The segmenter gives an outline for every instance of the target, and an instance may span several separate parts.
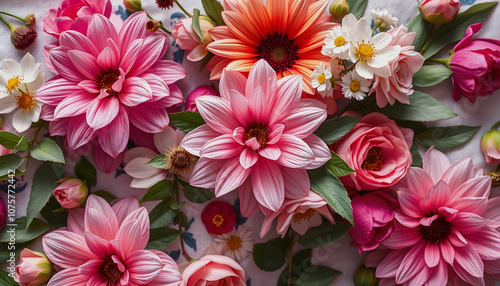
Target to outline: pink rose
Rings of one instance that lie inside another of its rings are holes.
[[[471,40],[472,36],[481,29],[482,23],[478,23],[468,27],[463,39],[454,47],[454,53],[451,59],[450,68],[453,73],[452,77],[453,89],[453,98],[457,101],[462,97],[467,98],[470,102],[475,103],[476,97],[490,95],[500,88],[500,41],[496,40],[483,38]]]
[[[435,24],[441,24],[446,23],[454,19],[457,14],[460,10],[461,4],[459,0],[421,0],[419,8],[423,17],[428,21]]]
[[[52,264],[48,259],[43,253],[31,251],[31,250],[26,248],[21,251],[20,258],[20,264],[16,267],[14,276],[14,280],[22,286],[35,286],[42,285],[50,279],[52,272]]]
[[[111,16],[112,8],[112,3],[108,0],[63,0],[60,7],[56,9],[50,9],[47,16],[42,19],[43,27],[45,32],[57,38],[63,31],[70,30],[75,30],[86,34],[87,26],[92,14],[102,14],[108,18]]]
[[[191,263],[183,272],[182,276],[185,286],[219,285],[246,286],[244,269],[239,264],[232,259],[226,256],[216,255],[207,255]]]
[[[204,16],[200,16],[199,21],[202,37],[202,44],[200,38],[192,28],[192,18],[183,18],[176,24],[175,24],[172,32],[172,36],[181,49],[189,51],[187,59],[191,61],[198,61],[202,59],[208,52],[207,45],[213,41],[208,32],[208,31],[214,27],[214,26],[208,17]]]
[[[63,208],[68,209],[72,209],[80,206],[86,199],[88,195],[88,189],[86,183],[80,179],[68,177],[59,181],[59,184],[53,192],[53,195]]]
[[[188,111],[198,112],[198,111],[195,100],[199,97],[205,95],[212,95],[219,96],[218,92],[212,86],[204,85],[205,86],[200,86],[195,89],[188,95],[186,99],[185,110]]]
[[[410,150],[413,138],[413,130],[397,126],[395,122],[384,115],[379,113],[370,113],[361,119],[348,134],[334,144],[333,150],[356,172],[344,177],[339,178],[348,187],[354,188],[358,190],[372,190],[391,187],[398,182],[405,176],[412,161]]]
[[[308,195],[304,197],[293,199],[286,199],[282,207],[278,211],[267,214],[263,222],[263,223],[260,235],[262,238],[268,232],[271,227],[273,220],[277,217],[277,224],[276,229],[277,233],[284,237],[288,231],[289,225],[295,231],[301,235],[305,234],[309,228],[315,227],[322,224],[322,216],[328,219],[333,225],[334,221],[328,205],[325,199],[313,191],[309,191]]]
[[[500,123],[500,122],[494,125],[491,130],[485,133],[482,137],[480,146],[484,156],[487,163],[500,164],[500,130],[496,130]]]
[[[352,244],[358,248],[359,253],[377,248],[380,243],[389,236],[394,228],[394,215],[391,203],[395,203],[395,200],[391,200],[385,192],[371,192],[364,195],[353,197],[351,201],[353,212],[354,227],[350,229],[349,234],[353,241]]]
[[[385,78],[375,75],[374,78],[374,83],[370,92],[376,92],[376,99],[379,107],[384,107],[388,104],[393,105],[397,99],[400,103],[409,104],[408,96],[414,92],[412,82],[413,76],[422,66],[424,62],[424,57],[419,53],[415,51],[412,45],[416,35],[416,32],[408,33],[407,27],[400,26],[390,30],[387,32],[393,36],[392,41],[389,45],[394,46],[398,45],[402,47],[399,56],[390,63],[391,76]]]

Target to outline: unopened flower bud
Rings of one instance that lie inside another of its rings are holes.
[[[35,25],[36,21],[36,18],[34,14],[29,14],[31,15],[28,15],[22,19],[25,24],[27,27],[31,27]]]
[[[377,285],[377,279],[375,275],[375,272],[373,268],[368,268],[363,265],[359,265],[356,269],[354,273],[354,284],[357,286],[372,286]]]
[[[342,19],[344,17],[349,14],[350,10],[349,5],[346,0],[335,0],[330,6],[329,11],[332,16],[334,21],[338,21]]]
[[[459,0],[421,0],[419,8],[424,19],[432,23],[437,24],[441,24],[446,23],[454,19],[460,10],[461,4]]]
[[[146,22],[146,28],[149,32],[153,33],[155,32],[159,29],[159,25],[158,21],[154,20],[150,20]]]
[[[131,12],[143,11],[141,0],[124,0],[123,3],[126,9]]]
[[[53,195],[63,208],[67,209],[71,209],[79,207],[86,199],[88,195],[88,190],[87,186],[85,182],[76,178],[68,177],[58,181],[59,184],[53,192]]]
[[[31,251],[31,250],[26,248],[21,251],[20,257],[20,264],[16,267],[14,276],[14,280],[22,286],[35,286],[42,285],[50,279],[52,272],[52,264],[48,259],[43,253]]]
[[[480,146],[484,156],[487,163],[500,164],[500,130],[496,130],[500,125],[500,121],[493,126],[491,130],[482,135]]]
[[[37,35],[36,31],[32,28],[22,26],[24,27],[18,27],[12,28],[11,33],[11,41],[15,48],[19,50],[23,50],[30,46],[35,40],[37,36]]]
[[[186,106],[185,110],[188,111],[198,112],[198,110],[196,104],[196,98],[197,98],[204,95],[212,95],[219,96],[218,92],[211,86],[205,85],[204,86],[200,86],[198,87],[189,94],[186,99]]]

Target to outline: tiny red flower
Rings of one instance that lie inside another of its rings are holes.
[[[234,227],[236,220],[236,214],[233,207],[229,204],[225,202],[219,201],[214,201],[207,205],[201,214],[201,219],[207,230],[208,234],[224,234],[230,232]]]

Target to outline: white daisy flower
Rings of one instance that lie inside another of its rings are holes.
[[[351,71],[342,77],[342,83],[341,81],[342,89],[345,98],[349,99],[354,98],[359,101],[363,100],[367,95],[371,81],[358,75],[359,74],[355,71]]]
[[[312,87],[315,88],[324,98],[325,96],[332,97],[333,95],[333,91],[330,79],[332,78],[332,75],[330,67],[325,68],[325,66],[323,62],[321,62],[319,66],[316,66],[316,67],[312,73],[311,78],[312,76]]]
[[[36,91],[45,81],[45,75],[39,69],[40,64],[35,62],[35,60],[31,54],[27,53],[23,58],[20,63],[10,59],[6,59],[2,61],[2,68],[0,71],[0,114],[5,114],[17,110],[12,119],[12,124],[17,132],[24,132],[30,127],[32,122],[38,122],[43,103],[37,100],[34,96]]]
[[[396,26],[398,22],[398,18],[394,17],[389,13],[387,9],[371,9],[371,14],[375,21],[375,25],[380,27],[381,31],[383,31],[390,27],[392,28],[392,27]]]
[[[349,59],[348,53],[350,44],[349,39],[350,32],[357,22],[356,18],[353,14],[349,14],[343,18],[341,26],[337,26],[332,29],[327,35],[324,42],[325,44],[322,48],[322,54],[328,56],[332,58]]]
[[[388,33],[382,32],[372,37],[372,30],[367,20],[362,18],[356,24],[350,35],[350,42],[349,57],[352,62],[356,62],[356,69],[359,75],[365,78],[370,79],[374,78],[374,74],[384,77],[388,77],[392,74],[388,63],[394,59],[399,55],[401,48],[399,45],[395,46],[389,46],[392,40],[392,36]]]
[[[233,259],[240,261],[244,260],[252,250],[254,245],[252,237],[253,231],[248,231],[244,226],[239,226],[238,229],[234,228],[231,232],[221,235],[214,239],[217,252],[227,256]]]

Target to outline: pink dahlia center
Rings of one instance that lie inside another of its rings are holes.
[[[104,261],[99,267],[99,274],[101,278],[102,281],[107,283],[106,284],[107,286],[116,285],[120,280],[124,273],[120,271],[118,266],[109,255],[104,259]]]
[[[270,35],[265,39],[261,42],[257,49],[259,55],[258,58],[266,60],[277,73],[282,72],[290,68],[295,62],[298,58],[297,54],[298,46],[294,45],[294,40],[289,40],[287,35],[283,35],[275,33],[274,35]]]
[[[113,95],[117,93],[112,88],[113,84],[119,79],[120,75],[120,74],[116,69],[110,68],[110,69],[102,71],[100,76],[98,76],[97,81],[98,87],[102,90],[106,91],[108,94]]]
[[[260,148],[262,148],[267,145],[267,144],[269,140],[269,133],[267,124],[254,122],[249,124],[248,125],[245,131],[244,137],[244,141],[246,141],[252,138],[256,138],[256,139],[260,146]]]
[[[445,217],[440,216],[440,217],[436,219],[432,222],[430,226],[420,226],[420,232],[424,238],[428,241],[432,243],[440,243],[445,241],[448,237],[451,231],[450,227],[450,223],[447,221]]]

